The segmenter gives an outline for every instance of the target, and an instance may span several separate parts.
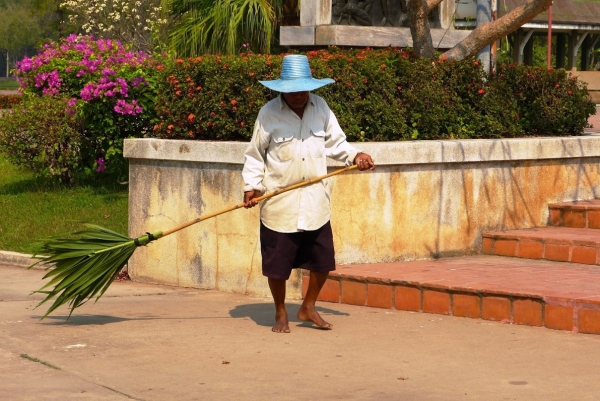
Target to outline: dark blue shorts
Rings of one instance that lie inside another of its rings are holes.
[[[290,233],[282,233],[274,231],[266,227],[261,222],[260,234],[262,261],[262,274],[272,279],[285,280],[289,279],[293,268],[302,268],[318,272],[329,272],[335,270],[335,263],[333,239],[330,221],[316,231],[306,231]]]

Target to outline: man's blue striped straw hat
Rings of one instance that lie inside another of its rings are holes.
[[[309,65],[308,58],[304,55],[288,55],[283,58],[280,79],[267,81],[258,81],[263,85],[275,91],[286,93],[306,91],[311,91],[336,81],[329,78],[319,79],[313,78]]]

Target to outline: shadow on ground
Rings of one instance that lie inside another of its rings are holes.
[[[268,303],[257,303],[253,304],[238,305],[229,312],[232,318],[249,318],[258,325],[271,327],[274,323],[274,316],[275,312],[273,304]],[[304,322],[296,318],[300,305],[296,304],[286,304],[290,324],[298,323],[298,326],[312,327],[312,323],[308,322]],[[343,312],[328,308],[317,306],[316,308],[320,315],[327,321],[327,316],[335,315],[342,316],[349,316],[349,313]]]
[[[231,317],[209,316],[203,317],[199,316],[187,317],[171,317],[153,316],[149,315],[145,317],[128,318],[116,316],[85,314],[87,315],[73,315],[69,319],[67,315],[60,315],[48,316],[41,321],[42,316],[32,316],[32,319],[36,319],[41,323],[51,325],[66,325],[75,326],[96,325],[100,325],[130,321],[159,320],[179,320],[202,319],[228,319]]]
[[[69,325],[73,326],[94,325],[99,325],[122,322],[132,320],[148,320],[155,319],[151,317],[145,318],[140,318],[130,319],[116,316],[83,314],[84,315],[72,315],[69,319],[68,315],[59,315],[47,316],[42,321],[42,315],[38,316],[32,316],[32,318],[38,320],[39,323],[54,325]]]
[[[66,315],[52,315],[41,319],[43,315],[32,316],[31,318],[43,324],[52,325],[66,325],[75,326],[100,325],[124,322],[133,320],[137,321],[150,320],[158,320],[207,319],[249,318],[258,325],[262,326],[271,327],[274,323],[274,306],[270,303],[256,303],[239,305],[229,311],[229,316],[209,316],[203,317],[199,316],[187,317],[168,317],[148,315],[131,318],[117,316],[86,314],[79,314],[70,316]],[[300,305],[296,304],[286,304],[290,323],[308,327],[314,326],[309,322],[304,322],[296,318]],[[317,306],[316,308],[320,315],[327,321],[327,316],[337,315],[338,316],[349,316],[349,313],[343,312],[328,308]]]

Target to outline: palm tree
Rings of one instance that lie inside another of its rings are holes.
[[[179,57],[188,57],[208,53],[238,54],[245,43],[253,50],[262,53],[270,53],[271,48],[277,24],[281,15],[283,0],[162,0],[163,8],[169,12],[174,20],[174,24],[169,35],[170,42],[173,49]]]

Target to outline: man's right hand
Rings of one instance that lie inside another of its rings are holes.
[[[261,195],[261,192],[257,190],[254,190],[250,191],[244,192],[244,207],[247,208],[251,208],[257,205],[258,203],[259,202],[254,199],[257,198]]]

